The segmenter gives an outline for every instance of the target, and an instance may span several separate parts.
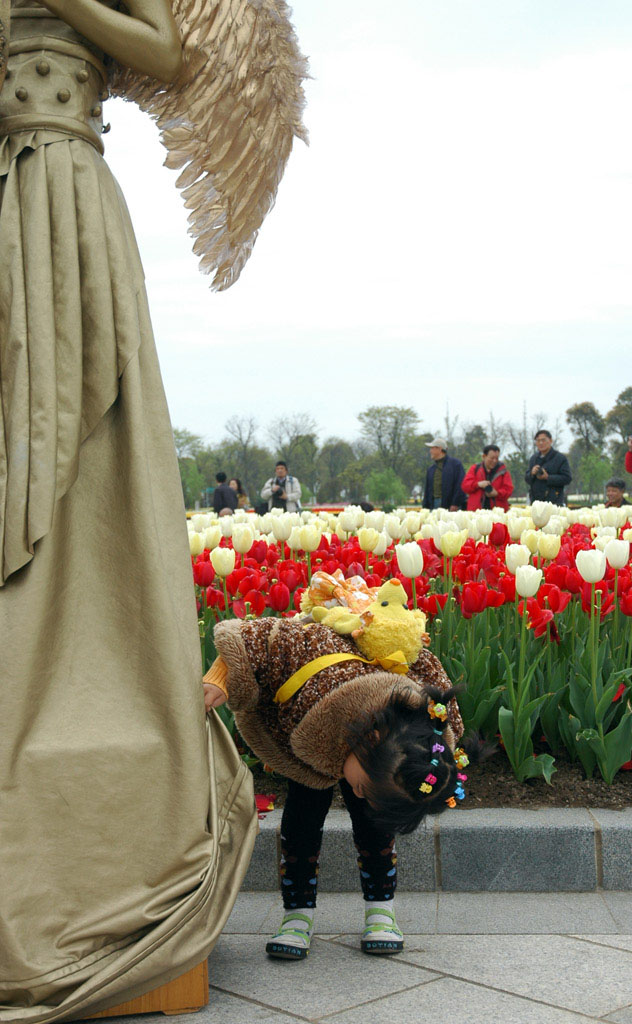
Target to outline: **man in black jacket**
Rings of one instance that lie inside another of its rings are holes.
[[[226,472],[218,472],[215,477],[217,484],[213,493],[213,507],[215,512],[219,514],[223,511],[234,511],[237,507],[238,500],[236,492],[226,483]]]
[[[572,477],[567,456],[553,449],[551,433],[545,429],[541,429],[536,434],[534,438],[537,451],[531,456],[525,476],[526,481],[529,486],[529,495],[531,503],[536,500],[547,501],[559,505],[564,505],[564,488],[570,484]]]
[[[458,459],[447,455],[447,442],[445,438],[435,437],[432,441],[426,443],[432,462],[426,473],[424,500],[424,507],[430,509],[441,507],[455,511],[466,507],[466,497],[460,486],[465,474],[464,467]]]

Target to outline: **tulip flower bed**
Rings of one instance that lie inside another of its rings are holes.
[[[520,511],[467,513],[397,511],[390,515],[348,507],[336,516],[328,512],[255,516],[242,513],[216,520],[209,516],[192,517],[190,539],[205,670],[214,658],[213,627],[224,617],[295,616],[314,570],[363,577],[368,586],[377,587],[388,578],[400,579],[409,597],[409,607],[420,607],[427,615],[431,646],[455,684],[466,685],[458,700],[466,727],[501,745],[518,782],[539,777],[551,781],[557,755],[581,766],[586,779],[598,775],[610,785],[620,770],[632,767],[632,570],[630,550],[632,508],[569,510],[539,503]]]

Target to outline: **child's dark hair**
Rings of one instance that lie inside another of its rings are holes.
[[[394,693],[385,709],[365,715],[349,724],[347,738],[350,747],[370,779],[364,788],[373,823],[387,831],[405,834],[413,831],[427,814],[437,814],[447,809],[449,799],[456,793],[458,769],[448,743],[440,737],[447,724],[436,718],[431,718],[426,706],[414,707],[408,701],[406,693]],[[447,690],[427,686],[428,698],[444,705],[460,691],[454,688]],[[419,789],[429,774],[437,778],[429,794]],[[477,740],[465,740],[463,748],[474,757]],[[444,746],[443,752],[432,752],[432,746],[438,743]],[[433,758],[438,765],[431,764]]]

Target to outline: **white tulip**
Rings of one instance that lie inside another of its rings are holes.
[[[527,546],[533,555],[538,550],[538,534],[536,530],[527,529],[523,533],[520,539],[520,543]]]
[[[219,517],[219,522],[221,530],[223,536],[227,538],[232,536],[234,523],[232,515],[227,515]]]
[[[397,515],[391,514],[385,517],[385,527],[386,531],[393,540],[398,540],[402,537],[403,529],[402,523]]]
[[[236,523],[233,528],[233,532],[232,537],[234,550],[240,554],[245,554],[251,549],[254,542],[254,532],[249,523]]]
[[[484,512],[477,515],[475,519],[476,525],[482,536],[488,536],[492,530],[493,522],[491,514],[486,512]]]
[[[204,545],[202,535],[194,531],[189,531],[189,541],[190,555],[195,556],[201,554],[204,549]]]
[[[514,541],[519,541],[523,532],[528,528],[528,523],[524,517],[519,517],[509,516],[507,520],[507,526],[511,540]]]
[[[622,534],[622,538],[623,540],[632,541],[632,528],[628,528],[628,529],[623,531]]]
[[[539,588],[543,575],[542,570],[536,568],[530,565],[517,566],[515,576],[516,592],[520,597],[527,598],[535,596]]]
[[[423,524],[420,532],[422,539],[429,539],[434,538],[435,531],[434,526],[428,522]]]
[[[342,530],[347,534],[352,532],[355,528],[355,516],[353,508],[351,506],[347,506],[338,514],[338,522]]]
[[[610,566],[615,569],[622,569],[628,564],[630,556],[630,544],[628,540],[618,540],[614,539],[609,541],[605,548],[605,552],[606,558]]]
[[[361,527],[358,532],[358,540],[360,548],[365,552],[373,552],[378,542],[380,534],[377,530],[369,527]]]
[[[582,550],[577,553],[575,561],[577,569],[584,580],[589,583],[595,583],[603,579],[606,571],[606,557],[603,551],[592,550]]]
[[[521,544],[512,544],[505,547],[505,562],[508,569],[511,573],[515,575],[517,568],[528,565],[530,560],[530,552],[529,548]]]
[[[609,527],[616,528],[621,526],[625,520],[620,521],[620,514],[621,510],[617,508],[604,508],[599,511],[598,515],[602,527]]]
[[[530,514],[536,527],[543,527],[549,520],[556,506],[549,502],[539,501],[534,501],[530,508]]]
[[[615,526],[596,526],[591,529],[591,537],[605,537],[616,538],[618,532]]]
[[[542,533],[561,537],[567,527],[566,521],[559,516],[552,516],[548,523],[542,528]]]
[[[201,534],[210,524],[210,518],[208,514],[196,514],[191,517],[191,522],[195,531]]]
[[[423,570],[423,554],[417,542],[397,545],[395,549],[399,568],[403,575],[411,579],[420,575]]]
[[[212,550],[219,545],[222,536],[221,527],[217,524],[213,524],[206,529],[203,534],[203,538],[204,548],[208,550]]]
[[[480,540],[482,536],[478,522],[474,518],[470,518],[468,525],[464,528],[468,531],[468,536],[476,542]]]
[[[459,510],[455,513],[454,518],[455,522],[459,530],[465,529],[469,529],[470,523],[475,519],[471,514],[464,510]]]
[[[235,564],[235,551],[230,548],[223,548],[217,547],[210,553],[210,559],[217,574],[221,577],[226,577],[234,570]]]
[[[559,553],[561,545],[561,537],[556,535],[548,534],[541,532],[538,536],[538,552],[542,558],[549,560],[556,558]]]
[[[378,541],[372,553],[377,557],[382,557],[391,543],[391,538],[384,532],[380,532]]]
[[[300,548],[306,552],[313,552],[318,548],[321,539],[321,535],[318,529],[314,525],[310,524],[299,528],[299,532]]]
[[[287,539],[287,543],[291,550],[295,551],[301,548],[301,540],[300,538],[301,528],[294,526],[291,530],[289,535]]]
[[[603,551],[605,552],[605,550],[608,544],[613,538],[608,536],[598,536],[593,538],[593,545],[596,550]]]
[[[364,523],[366,527],[375,529],[379,532],[383,531],[384,525],[385,515],[383,511],[379,510],[375,510],[370,512],[366,513]]]
[[[408,513],[404,519],[404,526],[407,532],[412,536],[420,529],[421,522],[421,518],[418,513],[412,512],[413,513]]]
[[[283,515],[281,516],[271,516],[271,524],[272,532],[277,541],[286,541],[291,533],[292,525],[288,516]]]
[[[440,548],[445,557],[454,557],[458,555],[468,537],[468,530],[463,530],[457,532],[453,531],[444,533],[440,539]]]

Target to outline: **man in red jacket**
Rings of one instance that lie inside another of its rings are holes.
[[[499,461],[500,457],[500,448],[494,444],[488,444],[483,448],[482,462],[471,466],[461,484],[461,488],[468,495],[467,510],[488,509],[498,507],[505,510],[509,508],[508,499],[514,488],[510,474],[503,463]]]

